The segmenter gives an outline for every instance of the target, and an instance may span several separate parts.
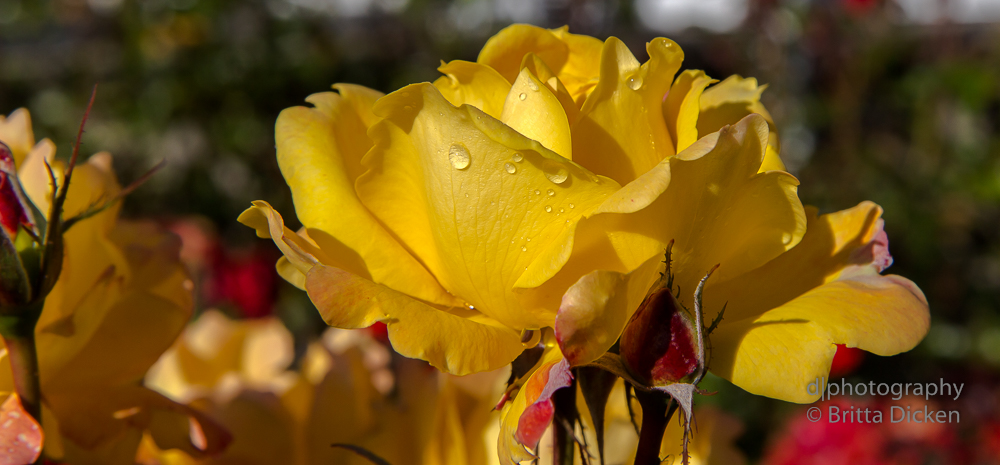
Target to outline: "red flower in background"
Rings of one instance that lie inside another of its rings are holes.
[[[865,351],[857,348],[850,348],[838,343],[836,353],[831,366],[829,378],[840,377],[852,373],[860,366],[864,359],[865,355]]]
[[[869,13],[876,5],[880,3],[879,0],[843,0],[843,5],[848,12],[858,15]]]
[[[893,401],[891,396],[875,400],[837,399],[806,406],[792,417],[772,441],[761,463],[769,465],[919,465],[931,463],[1000,465],[1000,423],[988,416],[978,416],[962,408],[961,404],[941,404],[918,397]],[[960,422],[948,423],[905,421],[893,422],[889,416],[893,405],[910,407],[915,411],[926,406],[931,410],[959,410]],[[863,413],[850,418],[842,416],[853,408],[854,411],[870,409],[867,421],[875,420],[875,411],[882,412],[882,423],[866,422]],[[822,414],[818,422],[811,422],[804,409],[818,407]],[[831,405],[840,408],[840,421],[831,422],[829,416]]]
[[[182,239],[181,257],[200,286],[200,296],[205,306],[231,305],[245,318],[258,318],[272,314],[277,290],[278,276],[273,264],[279,256],[269,248],[254,246],[236,248],[223,245],[210,222],[199,218],[185,218],[169,225],[170,229]]]

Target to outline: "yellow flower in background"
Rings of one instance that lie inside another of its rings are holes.
[[[330,446],[335,443],[355,445],[373,452],[394,465],[475,465],[495,462],[496,415],[490,407],[502,386],[499,372],[460,377],[442,374],[420,361],[391,357],[387,348],[364,333],[330,329],[308,348],[297,371],[288,370],[293,358],[292,336],[277,318],[233,321],[211,310],[194,322],[147,376],[147,384],[177,400],[202,409],[233,432],[234,441],[223,454],[198,460],[180,451],[162,451],[148,437],[137,459],[138,463],[203,464],[236,463],[270,465],[369,464],[367,460],[351,451]]]
[[[394,348],[405,356],[424,359],[448,373],[464,374],[495,369],[511,362],[525,348],[535,344],[531,330],[554,326],[561,294],[583,275],[597,268],[628,272],[663,250],[655,236],[624,256],[609,255],[605,262],[575,263],[576,250],[620,239],[603,233],[619,216],[644,209],[670,184],[669,158],[694,159],[711,150],[713,141],[694,143],[700,138],[756,112],[745,125],[763,133],[767,162],[753,169],[780,168],[776,138],[770,136],[756,81],[734,77],[708,88],[714,81],[693,70],[677,75],[684,53],[668,39],[656,39],[646,46],[651,59],[642,66],[616,37],[605,40],[517,24],[502,31],[486,44],[477,62],[454,61],[439,68],[446,75],[433,83],[415,84],[385,96],[370,89],[345,84],[306,99],[314,106],[288,108],[276,123],[278,162],[291,191],[302,230],[293,233],[269,204],[258,200],[239,220],[274,240],[285,256],[277,264],[283,277],[307,291],[329,325],[355,329],[384,321]],[[767,223],[768,237],[724,244],[731,249],[753,248],[746,261],[756,264],[792,247],[801,237],[805,222],[795,194],[795,179],[786,174],[767,173],[730,212],[732,227],[753,229]],[[628,233],[647,236],[663,220],[658,220]],[[685,181],[687,186],[704,180],[704,176]]]
[[[45,455],[51,459],[75,463],[130,463],[144,431],[152,431],[163,447],[187,449],[191,454],[212,453],[224,447],[226,434],[193,409],[173,402],[141,385],[145,372],[169,346],[182,329],[191,313],[190,281],[178,259],[179,240],[152,224],[118,220],[118,204],[76,224],[66,233],[62,273],[47,298],[35,331],[43,402],[42,426],[45,430]],[[0,120],[0,139],[11,148],[25,194],[40,211],[48,211],[52,191],[45,162],[51,163],[57,181],[62,182],[65,166],[54,159],[55,145],[47,139],[35,144],[28,112],[22,109]],[[100,153],[77,165],[64,209],[68,218],[114,197],[121,189],[112,171],[110,154]],[[9,392],[14,389],[6,349],[0,356],[0,391]],[[191,424],[197,425],[206,440],[200,444],[191,443]]]

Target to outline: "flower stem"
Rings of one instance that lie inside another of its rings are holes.
[[[0,316],[0,333],[6,346],[7,355],[11,368],[15,391],[19,395],[23,408],[41,425],[41,400],[40,379],[35,337],[35,329],[44,304],[44,298],[39,301],[20,308],[13,312]]]
[[[664,432],[668,422],[675,409],[675,405],[671,405],[668,414],[668,404],[674,402],[669,397],[657,392],[652,392],[635,389],[635,395],[642,409],[642,420],[635,461],[635,465],[659,465],[661,461],[659,455]]]
[[[577,414],[575,401],[576,395],[576,382],[575,377],[569,386],[555,391],[552,396],[554,407],[554,413],[552,425],[553,431],[553,465],[573,465],[575,456],[575,441],[573,437],[573,432],[569,429],[577,419]]]
[[[15,391],[20,398],[23,408],[37,421],[41,424],[41,399],[38,363],[34,333],[24,337],[4,338],[13,375]]]

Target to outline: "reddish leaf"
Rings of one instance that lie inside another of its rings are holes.
[[[554,405],[551,398],[554,392],[559,389],[570,385],[573,377],[569,369],[569,364],[564,358],[552,365],[542,376],[532,377],[523,388],[528,396],[535,399],[523,412],[518,422],[518,426],[515,437],[521,444],[532,446],[537,445],[541,437],[551,421],[554,411]]]

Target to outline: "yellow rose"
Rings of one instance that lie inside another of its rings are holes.
[[[640,209],[633,196],[664,189],[669,179],[662,169],[638,178],[702,136],[755,111],[763,113],[756,81],[733,78],[702,92],[712,81],[698,72],[686,72],[673,82],[683,56],[678,45],[661,38],[648,44],[651,61],[641,66],[617,38],[603,43],[593,38],[516,24],[489,41],[476,62],[453,61],[439,68],[446,75],[432,84],[414,84],[386,96],[372,90],[346,84],[307,99],[314,107],[294,107],[281,112],[276,125],[278,163],[291,189],[302,231],[292,232],[266,202],[257,202],[239,218],[263,237],[272,237],[285,256],[277,265],[283,277],[307,291],[329,325],[356,329],[384,320],[393,346],[403,355],[423,359],[454,375],[491,370],[507,364],[535,340],[521,332],[554,325],[560,286],[538,287],[548,281],[566,288],[588,270],[566,265],[583,219],[599,214]],[[775,228],[797,241],[804,226],[790,175],[774,175],[777,192],[758,203],[777,198]],[[627,271],[655,253],[644,249],[612,269]],[[773,141],[770,164],[780,166]],[[765,121],[752,120],[768,134]]]
[[[179,240],[150,223],[117,220],[118,204],[78,223],[66,232],[62,271],[45,304],[35,330],[42,397],[46,457],[74,463],[130,463],[144,430],[152,430],[163,447],[178,447],[195,454],[218,451],[225,445],[225,434],[193,409],[173,402],[141,385],[146,371],[178,335],[191,314],[190,282],[178,258]],[[47,213],[51,199],[51,188],[45,162],[49,161],[58,182],[62,182],[65,166],[54,159],[55,145],[47,139],[35,144],[27,111],[20,109],[7,118],[0,118],[0,139],[11,147],[25,194],[39,210]],[[112,198],[121,190],[111,168],[111,156],[101,152],[76,167],[64,209],[64,218],[69,218]],[[0,356],[0,391],[10,392],[14,387],[6,349]],[[200,421],[208,440],[200,449],[190,442],[189,418]]]
[[[294,355],[292,336],[277,318],[233,321],[211,310],[194,322],[154,367],[147,378],[147,384],[177,400],[205,410],[233,432],[234,441],[223,454],[198,460],[178,451],[163,451],[147,438],[137,459],[138,463],[205,464],[320,465],[335,464],[365,465],[371,462],[347,449],[330,447],[335,443],[363,447],[395,465],[453,465],[490,463],[489,456],[495,457],[497,414],[490,409],[500,382],[499,373],[482,373],[462,378],[440,373],[421,361],[398,358],[390,362],[390,351],[365,333],[331,328],[321,338],[309,346],[296,371],[288,370]]]
[[[590,363],[611,347],[657,278],[666,244],[674,242],[673,269],[682,304],[691,309],[694,287],[714,265],[721,265],[704,290],[707,323],[728,303],[726,319],[712,336],[711,370],[751,392],[798,402],[811,401],[805,386],[828,368],[838,342],[888,356],[914,347],[929,326],[926,301],[917,287],[902,277],[880,275],[890,261],[878,206],[869,203],[821,218],[803,208],[797,196],[797,179],[782,170],[776,138],[758,98],[763,89],[752,79],[731,77],[715,85],[702,71],[680,71],[683,53],[673,41],[660,38],[646,44],[649,60],[641,65],[619,39],[604,40],[516,24],[489,40],[475,63],[454,61],[439,68],[446,75],[434,82],[409,86],[387,95],[348,84],[307,99],[314,106],[285,109],[276,125],[278,159],[304,229],[293,233],[266,203],[258,202],[239,219],[273,240],[286,255],[277,266],[284,277],[306,290],[329,325],[357,329],[384,320],[394,347],[403,355],[424,359],[443,370],[458,374],[495,369],[536,343],[534,329],[551,327],[570,366]]]

